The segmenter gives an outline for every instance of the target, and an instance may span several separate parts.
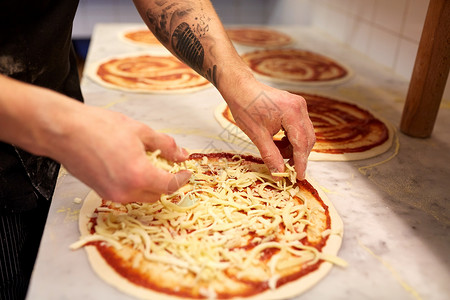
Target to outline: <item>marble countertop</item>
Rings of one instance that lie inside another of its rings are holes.
[[[338,85],[302,88],[306,93],[316,93],[347,99],[371,110],[390,122],[397,129],[394,144],[388,152],[374,158],[351,162],[309,162],[307,173],[326,193],[344,220],[344,237],[339,256],[349,263],[347,268],[334,267],[324,279],[297,299],[450,299],[450,132],[450,103],[443,100],[432,138],[426,139],[414,139],[400,133],[398,127],[409,81],[398,76],[329,36],[310,28],[286,27],[273,27],[295,36],[295,47],[312,50],[337,59],[355,71],[350,81]],[[90,189],[66,172],[62,172],[58,180],[28,294],[27,299],[126,299],[130,298],[102,281],[91,269],[84,250],[71,251],[68,246],[79,239],[78,216],[81,205],[76,203],[78,198],[84,199]],[[84,76],[81,82],[86,104],[121,112],[175,138],[178,144],[189,149],[252,151],[252,147],[245,145],[225,133],[213,116],[214,109],[223,101],[219,93],[212,87],[195,93],[171,95],[154,95],[130,93],[105,89]],[[118,40],[118,32],[137,24],[99,24],[96,28],[90,45],[86,66],[109,55],[150,51]],[[240,53],[252,48],[236,46]]]

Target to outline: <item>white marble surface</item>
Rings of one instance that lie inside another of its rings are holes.
[[[450,299],[450,133],[450,103],[443,101],[433,135],[430,139],[414,139],[397,132],[398,142],[386,153],[375,158],[354,162],[309,162],[308,173],[326,192],[344,221],[344,239],[339,255],[349,263],[347,268],[334,267],[325,279],[297,299]],[[68,246],[79,238],[77,219],[81,204],[74,203],[74,198],[84,198],[90,189],[65,172],[60,176],[49,215],[27,299],[130,299],[102,281],[91,270],[84,250],[71,251]],[[104,89],[84,77],[82,87],[87,104],[122,112],[174,137],[180,145],[190,149],[250,150],[247,146],[229,137],[214,119],[213,112],[222,99],[214,87],[195,93],[180,95],[156,95],[134,94]],[[349,66],[355,71],[354,77],[346,83],[330,87],[301,88],[306,92],[314,92],[348,99],[374,111],[388,120],[398,129],[400,118],[408,83],[360,54],[313,29],[278,27],[296,37],[296,47],[313,50],[335,58]],[[106,56],[145,50],[119,41],[116,34],[128,25],[104,24],[97,26],[88,54],[87,65]],[[243,47],[238,51],[250,50]]]

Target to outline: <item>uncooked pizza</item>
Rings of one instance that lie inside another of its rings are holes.
[[[71,249],[85,248],[91,265],[100,277],[123,292],[145,299],[283,299],[297,295],[310,288],[328,273],[333,264],[345,265],[344,261],[336,256],[341,244],[343,231],[342,221],[327,198],[306,180],[296,181],[293,167],[287,166],[286,173],[277,173],[282,179],[275,182],[260,158],[229,153],[192,154],[185,163],[173,164],[156,157],[158,150],[149,156],[154,164],[173,173],[186,168],[193,172],[190,182],[175,193],[161,196],[160,200],[154,203],[140,203],[120,204],[105,200],[93,194],[86,198],[80,213],[79,224],[82,235],[79,241],[72,245]]]
[[[134,92],[161,93],[175,93],[196,91],[210,86],[210,83],[192,69],[173,56],[160,56],[144,54],[130,55],[109,58],[102,62],[94,64],[88,68],[87,75],[96,82],[106,87],[116,89]]]
[[[365,109],[346,101],[339,100],[324,96],[298,93],[306,99],[309,116],[314,126],[316,138],[316,142],[309,157],[310,160],[320,160],[343,161],[357,160],[364,159],[376,156],[385,152],[391,147],[394,133],[390,125],[384,120]],[[243,139],[249,139],[238,127],[227,105],[222,103],[217,108],[215,112],[215,117],[222,127],[231,133]],[[281,146],[285,136],[284,131],[279,131],[274,137],[274,141]]]
[[[350,69],[328,57],[311,51],[296,49],[269,49],[265,50],[260,50],[243,54],[242,58],[258,76],[271,81],[285,83],[322,84],[327,84],[341,82],[348,79],[351,74]]]
[[[282,32],[275,30],[267,28],[257,27],[259,28],[241,27],[235,28],[228,28],[226,31],[229,37],[232,41],[243,45],[259,47],[279,47],[288,45],[292,43],[293,39],[288,35]]]
[[[162,45],[159,41],[149,29],[145,28],[139,28],[137,29],[131,29],[120,33],[120,38],[125,41],[131,43],[138,45],[151,46],[162,46]]]

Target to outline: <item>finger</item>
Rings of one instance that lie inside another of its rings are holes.
[[[188,170],[182,170],[172,175],[174,176],[169,180],[167,187],[167,191],[163,192],[167,194],[172,194],[180,188],[188,183],[192,175],[192,172]]]
[[[145,176],[140,175],[137,183],[133,184],[133,188],[128,188],[127,191],[115,190],[109,190],[103,195],[107,199],[122,203],[139,202],[154,202],[160,199],[161,194],[171,194],[186,184],[189,180],[192,174],[189,170],[183,170],[174,174],[170,173],[155,167],[150,164],[146,166],[147,172]]]
[[[176,173],[170,173],[155,167],[156,171],[152,174],[147,188],[153,192],[159,194],[171,194],[186,184],[189,180],[192,174],[192,172],[188,170],[182,170]]]
[[[313,146],[315,141],[315,137],[314,133],[310,134],[312,130],[308,123],[301,123],[294,118],[290,120],[287,120],[285,126],[287,133],[288,138],[292,146],[293,151],[292,155],[294,162],[295,169],[297,173],[297,178],[302,181],[305,177],[305,173],[309,154]]]
[[[309,154],[315,142],[315,134],[313,126],[308,114],[306,105],[306,101],[298,101],[296,105],[292,106],[290,113],[286,115],[282,122],[282,126],[285,128],[287,137],[292,147],[293,151],[292,156],[294,161],[294,165],[297,173],[297,178],[301,180],[305,178],[305,171]]]
[[[284,161],[280,151],[273,141],[273,137],[266,131],[264,131],[259,134],[255,135],[252,140],[256,146],[259,150],[262,158],[264,162],[268,167],[271,173],[278,172],[284,172],[285,167],[284,166]]]
[[[159,200],[162,194],[171,194],[186,184],[189,180],[192,174],[189,170],[183,170],[177,173],[173,174],[157,168],[153,167],[153,171],[151,175],[147,178],[148,180],[145,185],[137,188],[128,193],[126,196],[118,201],[123,203],[136,202],[146,202],[151,203]]]
[[[188,158],[189,154],[184,148],[178,147],[173,137],[167,135],[153,130],[149,127],[145,126],[141,132],[141,138],[145,146],[146,150],[153,151],[157,150],[161,150],[161,156],[171,161],[178,162],[184,161]]]
[[[155,193],[149,191],[143,190],[138,190],[140,191],[135,191],[131,193],[124,200],[118,201],[116,202],[125,203],[141,202],[144,203],[153,203],[159,200],[161,196],[161,194]]]

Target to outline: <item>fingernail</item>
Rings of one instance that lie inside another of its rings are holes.
[[[183,154],[187,159],[189,155],[189,153],[185,148],[181,148],[181,150]]]
[[[178,161],[186,161],[184,160],[188,159],[189,155],[188,151],[186,149],[182,148],[178,148],[177,150],[177,154],[176,159]]]

